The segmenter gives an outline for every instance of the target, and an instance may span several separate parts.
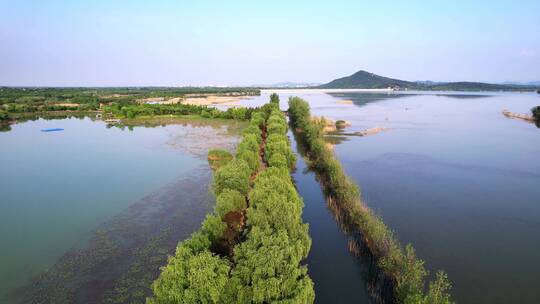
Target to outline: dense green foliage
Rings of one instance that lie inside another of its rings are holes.
[[[213,254],[208,249],[211,243],[207,236],[201,232],[197,232],[189,239],[179,244],[175,255],[169,258],[167,267],[162,268],[162,273],[152,286],[154,297],[146,301],[150,304],[159,304],[180,303],[184,304],[199,303],[219,303],[227,283],[230,269],[230,264],[227,260]]]
[[[501,90],[508,91],[534,91],[539,86],[520,85],[494,84],[475,82],[451,82],[445,83],[423,82],[416,82],[400,80],[381,76],[361,70],[349,76],[336,79],[326,84],[319,86],[319,88],[346,89],[381,89],[390,87],[394,88],[420,90],[455,91],[497,91]]]
[[[217,196],[216,201],[216,206],[215,211],[220,217],[224,218],[226,214],[232,211],[243,210],[247,208],[246,199],[241,193],[236,190],[229,189],[225,189],[222,193]]]
[[[231,153],[225,150],[221,149],[211,149],[208,153],[208,159],[210,166],[213,170],[216,170],[222,167],[232,160],[233,157]]]
[[[276,93],[272,93],[270,96],[270,103],[274,103],[279,105],[280,99],[279,100],[279,95]]]
[[[277,109],[273,109],[270,114],[267,120],[267,137],[265,149],[265,158],[269,166],[286,167],[293,169],[296,162],[296,157],[290,147],[290,143],[287,135],[287,122],[282,112]],[[275,99],[279,103],[279,98]]]
[[[18,88],[0,87],[0,120],[7,120],[7,115],[2,114],[5,112],[18,115],[17,117],[34,113],[41,114],[52,112],[86,112],[102,110],[105,114],[114,116],[118,118],[134,118],[138,116],[173,115],[199,115],[206,118],[214,118],[244,120],[249,120],[253,111],[251,108],[231,108],[226,111],[220,111],[215,108],[176,103],[172,104],[147,104],[147,98],[159,98],[166,99],[208,95],[212,94],[233,96],[246,95],[260,95],[260,90],[248,88],[114,88]]]
[[[131,103],[141,99],[162,97],[167,98],[209,94],[232,95],[236,96],[241,95],[260,95],[260,90],[252,88],[228,88],[206,87],[143,87],[93,88],[89,87],[85,88],[47,88],[29,87],[25,88],[21,87],[0,87],[0,104],[12,103],[41,105],[51,103],[97,104],[100,102],[111,102],[116,101],[124,103]]]
[[[266,107],[252,116],[249,127],[244,130],[242,140],[238,146],[236,157],[217,170],[214,175],[213,190],[217,197],[214,212],[206,217],[201,230],[179,244],[176,253],[162,269],[162,273],[152,286],[155,296],[147,301],[152,304],[173,303],[313,303],[315,295],[312,282],[307,273],[307,267],[300,263],[307,257],[311,244],[307,225],[302,222],[303,203],[292,182],[287,161],[293,155],[286,137],[286,121],[282,113],[276,110],[274,97],[274,106]],[[269,151],[265,143],[268,139],[263,131],[267,129],[267,120],[280,125],[285,124],[285,131],[267,136],[282,137],[279,141],[288,145]],[[283,159],[275,162],[280,164],[261,171],[262,165],[259,150],[265,146],[265,155],[271,154],[273,159]],[[225,152],[213,150],[212,155],[223,156]],[[255,178],[251,187],[249,178]]]
[[[536,120],[540,120],[540,106],[536,106],[531,109],[531,112],[533,116]]]
[[[138,116],[176,115],[199,115],[204,118],[234,119],[239,120],[249,120],[254,109],[250,108],[244,108],[240,107],[236,108],[230,108],[225,111],[221,111],[217,109],[205,106],[201,106],[185,104],[134,104],[124,105],[117,103],[112,103],[112,104],[103,108],[106,113],[110,113],[117,117],[124,118],[134,118]]]
[[[226,189],[230,189],[235,190],[239,192],[244,195],[246,195],[249,187],[249,179],[251,171],[248,165],[244,160],[238,159],[234,159],[215,172],[214,178],[213,189],[215,194],[218,195],[222,193]]]
[[[260,166],[259,148],[259,144],[257,135],[248,133],[245,133],[241,142],[238,146],[237,153],[236,157],[245,161],[248,165],[250,169],[252,174],[258,171]]]
[[[7,120],[9,119],[9,116],[7,112],[3,110],[0,110],[0,121]]]
[[[425,292],[425,280],[428,274],[423,261],[417,258],[411,245],[402,248],[390,229],[366,206],[360,201],[360,190],[344,172],[340,164],[335,158],[331,150],[325,147],[322,129],[324,121],[312,121],[308,103],[296,97],[289,100],[289,115],[293,126],[305,145],[311,165],[320,177],[330,200],[334,201],[347,217],[352,226],[362,234],[368,247],[372,254],[379,261],[379,266],[394,284],[394,298],[399,303],[420,303],[441,304],[451,303],[449,294],[450,284],[445,274],[441,272],[437,274],[435,281],[429,284],[428,292]]]

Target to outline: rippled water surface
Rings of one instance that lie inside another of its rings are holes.
[[[137,294],[142,301],[159,266],[165,263],[166,253],[172,253],[177,242],[198,228],[211,203],[208,193],[208,185],[211,175],[205,159],[207,149],[215,146],[230,148],[239,140],[230,127],[194,122],[153,127],[107,128],[105,124],[85,119],[39,120],[13,125],[10,131],[0,133],[0,240],[0,303],[27,302],[30,295],[50,304],[67,301],[78,303],[97,302],[121,303],[124,295],[111,292],[114,288],[128,294]],[[50,128],[64,128],[63,132],[40,132]]]

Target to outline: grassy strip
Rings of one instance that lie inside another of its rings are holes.
[[[377,215],[361,202],[359,189],[345,173],[332,151],[325,146],[323,134],[324,121],[311,119],[310,110],[308,103],[297,97],[289,99],[289,116],[296,133],[306,148],[310,164],[319,176],[331,203],[335,205],[346,218],[350,226],[362,235],[363,241],[371,254],[377,260],[377,265],[392,282],[393,300],[398,303],[423,303],[428,304],[451,303],[449,292],[451,286],[446,274],[441,271],[437,272],[435,280],[429,284],[426,292],[425,283],[428,272],[424,266],[424,262],[416,257],[414,249],[410,244],[403,248],[390,230]]]
[[[311,245],[307,224],[302,223],[301,215],[303,204],[292,182],[289,172],[291,150],[286,136],[287,126],[286,120],[278,108],[279,99],[264,106],[252,114],[250,125],[243,132],[243,139],[237,149],[236,157],[226,161],[230,157],[221,151],[213,151],[209,157],[225,160],[215,172],[213,188],[216,198],[216,206],[214,212],[208,215],[199,231],[178,245],[175,256],[170,257],[160,276],[152,286],[155,297],[148,299],[147,303],[314,303],[313,283],[307,274],[307,267],[300,264],[307,256]],[[273,160],[278,159],[283,161],[261,162],[261,155]],[[286,142],[287,146],[267,142],[272,136],[272,142]]]

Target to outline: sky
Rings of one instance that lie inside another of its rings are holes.
[[[285,81],[323,83],[363,70],[385,76],[407,80],[468,81],[500,82],[505,81],[540,81],[540,0],[486,1],[413,1],[233,1],[185,1],[55,0],[0,0],[0,85],[19,86],[149,86],[270,84]]]

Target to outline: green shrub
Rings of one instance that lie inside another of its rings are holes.
[[[209,164],[212,169],[212,170],[216,170],[222,167],[227,164],[227,163],[233,159],[233,157],[231,153],[225,150],[221,149],[211,149],[208,153],[208,160]]]
[[[531,110],[533,117],[537,119],[538,120],[540,120],[540,106],[536,106],[531,109]]]
[[[274,103],[279,105],[280,99],[278,94],[276,93],[272,93],[270,96],[270,103]]]
[[[209,111],[205,110],[202,110],[200,114],[201,117],[206,118],[211,118],[212,116],[212,115]]]
[[[443,271],[438,271],[436,275],[436,280],[430,283],[428,293],[425,298],[424,301],[425,304],[448,304],[452,303],[450,297],[449,292],[452,286],[448,279],[447,275]]]
[[[266,144],[265,149],[265,157],[268,163],[273,155],[281,155],[285,158],[287,163],[287,167],[293,169],[296,163],[296,155],[292,151],[289,143],[287,137],[274,136],[274,134],[268,137],[269,139]]]
[[[263,200],[268,193],[273,192],[285,195],[287,200],[295,210],[301,210],[303,206],[303,203],[294,186],[291,180],[288,170],[275,167],[271,167],[260,173],[255,180],[253,189],[250,191],[249,195],[251,206],[256,206],[257,202]]]
[[[9,118],[8,113],[6,111],[2,110],[0,110],[0,121],[4,120],[8,120]]]
[[[236,303],[313,303],[315,295],[313,288],[313,283],[307,274],[307,267],[298,265],[303,258],[304,247],[300,240],[291,239],[285,231],[273,232],[254,227],[250,232],[246,241],[236,246],[234,252],[234,257],[236,266],[232,271],[232,275],[229,294],[228,298],[236,299]]]
[[[259,112],[255,112],[254,114],[253,112],[250,123],[256,126],[260,129],[262,129],[264,126],[265,122],[265,118],[263,113]]]
[[[213,214],[208,214],[202,224],[202,227],[201,231],[208,236],[209,240],[212,242],[214,242],[222,236],[226,228],[226,224],[222,221],[221,217]]]
[[[267,120],[273,111],[279,111],[279,104],[277,103],[268,103],[260,107],[261,112],[264,116],[265,120]]]
[[[271,114],[267,121],[267,124],[271,124],[275,123],[282,124],[285,126],[287,126],[287,122],[285,117],[280,111],[276,111]]]
[[[217,196],[216,201],[216,205],[215,210],[218,215],[222,218],[229,212],[242,210],[247,208],[245,196],[243,196],[239,191],[229,189],[225,189],[221,194]]]
[[[176,256],[170,258],[167,266],[162,268],[161,274],[152,286],[154,297],[150,299],[146,302],[150,304],[181,303],[220,303],[228,281],[228,276],[230,269],[228,261],[212,254],[206,250],[195,255],[181,247],[177,252]]]
[[[262,131],[258,127],[254,125],[251,125],[242,130],[242,136],[244,136],[248,134],[252,134],[255,135],[256,139],[259,144],[262,142]]]
[[[261,163],[259,154],[260,153],[247,150],[244,150],[237,154],[237,158],[241,160],[243,160],[248,164],[250,171],[250,175],[253,174],[258,171]]]
[[[271,167],[290,168],[289,167],[287,160],[285,156],[281,154],[275,154],[271,156],[270,156],[268,160],[268,165]]]
[[[237,153],[244,151],[250,151],[258,153],[259,149],[259,143],[257,140],[257,136],[254,134],[249,134],[249,133],[243,135],[243,139],[242,140],[238,146],[237,151]]]
[[[224,166],[215,172],[214,178],[213,189],[216,196],[220,194],[226,189],[236,190],[242,194],[246,196],[249,186],[249,179],[251,171],[247,163],[243,160],[238,159],[234,159]]]
[[[267,124],[267,133],[270,134],[286,134],[287,130],[287,129],[286,125],[285,125],[278,123]]]

